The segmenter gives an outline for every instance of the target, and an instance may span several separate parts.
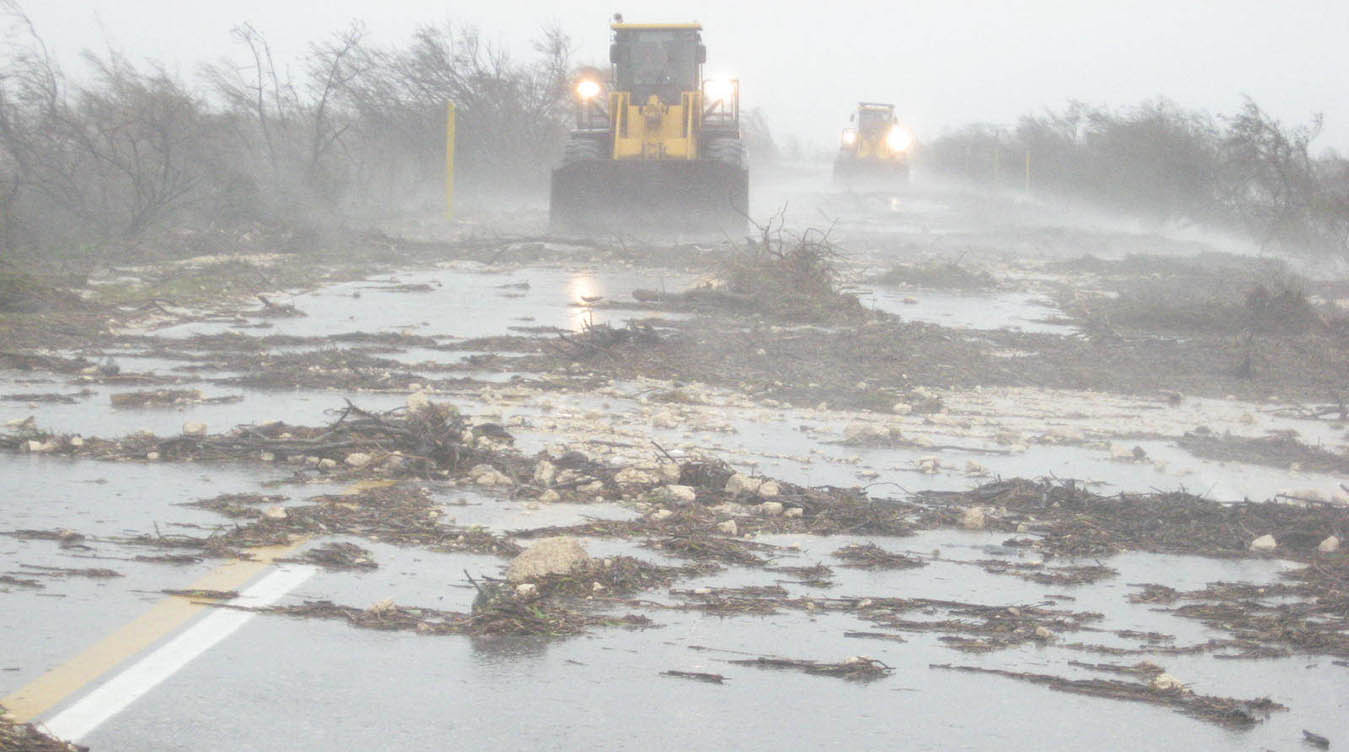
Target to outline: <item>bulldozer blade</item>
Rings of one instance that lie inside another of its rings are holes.
[[[552,172],[550,199],[550,225],[554,232],[617,234],[650,231],[690,234],[740,234],[746,229],[748,204],[748,176],[746,170],[724,162],[712,160],[664,161],[586,160],[559,167]]]

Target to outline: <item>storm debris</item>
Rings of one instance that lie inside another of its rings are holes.
[[[845,561],[844,567],[867,569],[902,569],[926,566],[927,562],[915,557],[904,554],[889,552],[872,543],[850,545],[837,550],[831,555]]]
[[[1070,679],[1057,676],[970,666],[958,666],[947,664],[931,664],[930,668],[935,669],[979,673],[1008,677],[1046,686],[1054,690],[1099,697],[1148,703],[1170,708],[1183,714],[1205,721],[1232,728],[1248,728],[1262,721],[1275,711],[1288,709],[1284,706],[1267,698],[1244,700],[1196,694],[1182,686],[1168,683],[1164,686],[1155,686],[1155,679],[1147,683],[1138,683],[1115,680],[1089,679]]]
[[[353,569],[368,570],[377,569],[378,565],[370,551],[355,544],[347,542],[331,542],[320,546],[306,550],[298,557],[276,560],[280,562],[299,562],[313,564],[329,569],[338,570],[348,570]]]
[[[755,658],[730,660],[732,664],[774,669],[795,670],[811,675],[829,676],[864,682],[874,681],[883,678],[893,672],[893,668],[878,659],[865,656],[853,656],[836,663],[828,663],[811,660],[785,658],[770,656],[760,656]]]

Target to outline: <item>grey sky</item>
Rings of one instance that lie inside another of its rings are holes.
[[[860,99],[896,101],[903,116],[924,137],[972,120],[1011,123],[1018,115],[1047,106],[1060,107],[1070,98],[1118,107],[1163,94],[1182,105],[1226,113],[1237,110],[1244,92],[1285,122],[1305,122],[1314,111],[1326,114],[1326,129],[1318,144],[1349,154],[1349,103],[1343,76],[1349,68],[1349,3],[1342,0],[1137,0],[1133,2],[945,0],[857,1],[845,3],[688,1],[683,3],[511,0],[495,3],[446,3],[427,0],[330,0],[321,3],[251,0],[212,3],[177,0],[27,0],[23,3],[49,44],[68,60],[81,48],[112,44],[133,57],[154,57],[189,75],[197,63],[231,53],[229,29],[246,20],[265,33],[282,58],[299,56],[307,44],[360,19],[376,43],[400,43],[419,23],[451,21],[478,25],[490,38],[528,55],[528,40],[549,23],[558,22],[573,38],[583,57],[601,61],[607,54],[607,19],[617,9],[630,21],[699,19],[706,27],[710,73],[731,73],[741,77],[746,105],[762,107],[776,133],[793,133],[820,145],[831,144],[852,103]]]

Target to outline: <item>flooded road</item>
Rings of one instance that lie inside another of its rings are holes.
[[[321,460],[333,432],[300,430],[381,415],[415,416],[418,403],[447,404],[471,426],[464,447],[508,432],[510,449],[524,457],[641,468],[671,459],[715,458],[738,472],[810,488],[863,489],[878,506],[925,491],[965,491],[1000,478],[1074,480],[1103,497],[1183,491],[1220,502],[1349,503],[1345,417],[1301,401],[999,385],[916,387],[898,396],[879,391],[872,408],[787,403],[739,385],[684,378],[612,377],[540,360],[591,331],[642,333],[696,321],[701,312],[672,298],[708,279],[703,270],[603,264],[574,249],[540,264],[450,260],[270,297],[305,315],[268,316],[254,307],[144,323],[85,350],[43,353],[59,365],[0,369],[0,425],[117,445],[102,460],[38,446],[1,455],[0,603],[1,703],[95,749],[240,750],[423,747],[741,749],[1299,749],[1303,729],[1349,741],[1349,668],[1328,652],[1222,660],[1194,646],[1230,639],[1229,632],[1139,596],[1149,582],[1185,592],[1224,582],[1276,589],[1300,564],[1277,557],[1221,558],[1128,550],[1100,556],[1053,556],[1013,540],[1035,529],[920,529],[906,535],[735,533],[762,511],[725,505],[734,540],[767,558],[767,566],[727,565],[619,598],[597,582],[585,602],[614,616],[638,613],[651,622],[608,623],[565,638],[436,634],[204,605],[203,599],[268,608],[326,602],[379,612],[392,606],[469,614],[484,583],[504,576],[509,556],[453,547],[481,536],[525,546],[554,529],[572,530],[593,558],[634,558],[674,570],[689,563],[655,538],[595,533],[679,509],[653,496],[579,496],[590,476],[552,486],[577,496],[545,498],[540,470],[499,483],[432,472],[394,484],[425,495],[428,516],[460,537],[430,544],[399,542],[399,528],[315,526],[275,541],[251,562],[173,546],[179,536],[227,536],[262,519],[296,519],[373,486],[356,472],[375,460]],[[841,208],[840,236],[870,239],[839,264],[864,306],[950,339],[986,344],[1005,360],[1038,356],[991,338],[1011,332],[1067,341],[1084,336],[1050,297],[1059,281],[1032,260],[997,261],[1015,272],[991,289],[957,291],[875,281],[889,267],[915,262],[902,249],[955,235],[993,237],[984,218],[939,193],[867,198],[809,192],[801,202]],[[1148,660],[1201,696],[1268,699],[1287,707],[1240,729],[1203,721],[1161,705],[1074,694],[1008,677],[931,668],[937,663],[1085,680]],[[970,650],[977,608],[1044,611],[1044,635]],[[767,655],[830,662],[868,655],[893,670],[870,683],[729,661]],[[230,461],[178,461],[135,437],[264,443]],[[1273,437],[1322,452],[1316,462],[1213,452],[1213,437],[1244,447]],[[911,568],[850,568],[837,553],[869,543],[910,560]],[[321,567],[304,554],[341,543],[361,550],[377,567]],[[773,592],[744,611],[707,609],[703,595]],[[98,688],[149,667],[132,701],[110,703]],[[1101,581],[1035,580],[1017,574],[1111,569]],[[904,599],[907,620],[887,621],[857,603]],[[1112,230],[1094,248],[1051,250],[1054,259],[1124,245]],[[825,584],[783,571],[825,563],[833,571]],[[744,325],[749,337],[795,330],[758,319]],[[662,675],[667,670],[722,675],[723,684]],[[168,389],[188,393],[149,404],[127,398]],[[164,608],[179,611],[153,625],[143,618]],[[400,464],[419,460],[412,452],[390,451]],[[307,452],[281,451],[299,436]],[[239,498],[213,507],[186,503]],[[1009,250],[1027,245],[1007,232]]]

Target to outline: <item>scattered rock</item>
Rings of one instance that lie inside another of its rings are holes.
[[[982,507],[972,507],[964,510],[960,522],[960,526],[966,529],[979,530],[986,528],[987,521],[985,512]]]
[[[476,484],[486,486],[506,486],[513,485],[513,481],[509,477],[490,465],[486,464],[479,464],[470,469],[469,474],[469,479]]]
[[[196,437],[205,436],[207,433],[207,424],[199,422],[188,422],[183,425],[182,430],[183,435]]]
[[[1036,638],[1043,640],[1052,640],[1054,637],[1054,632],[1043,626],[1037,626],[1034,631]]]
[[[362,468],[369,464],[373,459],[370,454],[361,452],[354,452],[347,455],[345,459],[346,464],[354,468]]]
[[[280,505],[273,505],[263,510],[263,517],[270,519],[277,520],[286,519],[288,515],[286,508]]]
[[[556,490],[548,489],[537,498],[542,503],[554,503],[561,500],[561,495]]]
[[[661,521],[671,518],[675,514],[671,510],[662,508],[655,511],[651,516],[652,520]]]
[[[538,484],[544,486],[551,486],[557,474],[557,468],[553,463],[546,460],[541,460],[535,467],[533,475],[534,481]]]
[[[717,524],[717,529],[718,531],[730,536],[738,536],[739,533],[738,526],[735,520],[728,520]]]
[[[693,503],[696,499],[696,491],[693,487],[684,485],[665,485],[654,490],[653,494],[657,499],[671,503]]]
[[[1322,553],[1332,553],[1338,551],[1340,544],[1340,539],[1336,536],[1333,535],[1326,538],[1318,545],[1317,550]]]
[[[528,598],[533,596],[537,593],[538,589],[537,585],[533,583],[521,583],[515,586],[515,590],[516,596],[522,598]]]
[[[1249,545],[1249,550],[1257,552],[1269,552],[1274,551],[1277,547],[1277,541],[1272,535],[1266,534],[1253,540]]]
[[[660,483],[662,479],[655,474],[645,469],[635,466],[631,466],[621,470],[614,475],[614,482],[620,485],[637,486],[648,486]]]
[[[897,402],[892,406],[891,410],[894,414],[903,415],[907,415],[911,413],[913,408],[910,404],[902,402]]]
[[[804,511],[801,507],[792,507],[785,510],[784,515],[787,518],[799,518],[803,517]]]
[[[1163,672],[1153,678],[1150,685],[1154,690],[1163,691],[1186,691],[1186,687],[1179,679],[1167,673]]]
[[[760,513],[765,516],[778,516],[783,514],[784,510],[784,506],[781,502],[769,501],[759,505],[758,509]]]
[[[555,574],[566,574],[586,564],[591,559],[585,550],[575,538],[564,536],[540,539],[513,559],[508,566],[505,578],[512,583],[520,583],[528,580]]]
[[[768,498],[777,497],[780,493],[780,487],[775,481],[765,480],[758,487],[757,492],[759,496]]]

